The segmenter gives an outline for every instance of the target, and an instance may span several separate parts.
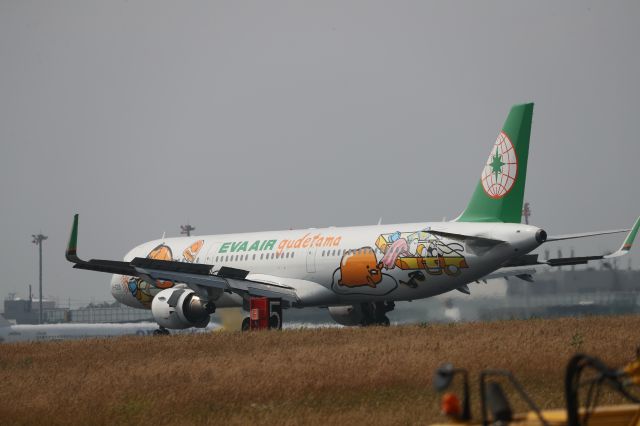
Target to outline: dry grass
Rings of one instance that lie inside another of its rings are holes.
[[[640,343],[640,316],[514,321],[450,325],[402,326],[388,328],[291,330],[282,332],[226,333],[164,337],[144,337],[41,343],[0,345],[0,424],[122,424],[214,423],[219,424],[351,424],[355,423],[416,424],[438,419],[438,397],[431,389],[431,376],[437,366],[446,361],[469,368],[474,378],[473,393],[477,414],[477,373],[484,368],[505,368],[513,371],[538,403],[545,407],[562,406],[562,378],[566,362],[576,349],[599,356],[612,365],[621,365],[633,357],[635,345]]]

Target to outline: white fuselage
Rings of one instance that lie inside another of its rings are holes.
[[[389,301],[415,300],[448,292],[480,278],[499,268],[510,259],[527,253],[541,245],[535,238],[539,228],[523,224],[440,222],[350,227],[332,227],[326,228],[171,238],[151,241],[138,246],[129,252],[123,260],[130,262],[135,256],[212,265],[214,273],[224,266],[249,271],[251,277],[272,277],[284,280],[302,280],[319,284],[327,290],[322,297],[302,301],[301,306],[329,306],[382,300]],[[114,274],[111,284],[113,297],[127,305],[140,308],[149,308],[153,297],[162,289],[172,287],[175,283],[157,282],[152,285],[139,279]],[[236,295],[224,294],[215,304],[220,307],[242,305],[242,299]],[[475,238],[447,238],[431,234],[429,230],[504,241],[498,244],[487,244],[486,240]]]

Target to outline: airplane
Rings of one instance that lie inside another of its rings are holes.
[[[114,274],[111,281],[111,294],[121,303],[138,308],[150,309],[159,327],[156,334],[168,334],[168,330],[206,326],[217,307],[242,306],[246,309],[252,296],[279,299],[284,308],[325,307],[337,323],[348,326],[389,325],[387,313],[393,310],[397,301],[408,301],[430,297],[456,290],[469,294],[468,284],[492,278],[513,276],[530,282],[538,266],[574,265],[627,255],[640,226],[640,216],[631,229],[625,229],[552,236],[539,227],[521,223],[533,109],[533,102],[512,107],[483,167],[474,192],[465,210],[453,221],[320,228],[158,239],[136,246],[120,261],[94,259],[86,261],[77,257],[78,215],[74,217],[66,258],[77,268]],[[550,259],[540,259],[531,251],[548,242],[618,233],[630,231],[620,249],[610,254]],[[245,318],[243,330],[249,321]]]
[[[33,341],[55,341],[73,339],[100,338],[133,335],[141,336],[152,335],[157,328],[156,323],[151,322],[129,323],[102,323],[98,324],[80,323],[47,324],[29,325],[16,325],[12,324],[2,315],[0,315],[0,343],[7,343]],[[190,329],[197,332],[206,331],[211,331],[219,327],[215,324],[211,323],[206,329]]]

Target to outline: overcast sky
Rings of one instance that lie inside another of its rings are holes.
[[[511,104],[535,101],[526,195],[533,208],[532,222],[553,234],[628,227],[640,212],[639,183],[640,2],[590,2],[442,1],[332,2],[18,1],[1,0],[0,9],[0,299],[12,291],[26,297],[28,283],[37,286],[37,247],[31,243],[31,234],[41,231],[49,237],[44,246],[45,294],[73,300],[110,300],[108,274],[73,270],[63,254],[74,212],[80,213],[79,254],[84,257],[119,259],[132,247],[147,240],[179,234],[179,225],[190,221],[201,234],[323,226],[405,222],[451,219],[464,209]],[[580,254],[616,249],[622,237],[594,239],[578,248]],[[640,268],[640,247],[635,247],[634,266]]]

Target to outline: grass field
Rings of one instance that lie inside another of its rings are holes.
[[[632,359],[640,339],[640,316],[621,316],[420,326],[393,326],[388,328],[318,329],[242,333],[220,332],[209,335],[191,335],[164,337],[132,337],[94,340],[13,344],[0,345],[0,424],[166,424],[170,423],[261,424],[417,424],[439,419],[439,397],[431,388],[431,376],[438,365],[446,361],[471,369],[474,412],[478,413],[476,374],[483,368],[504,368],[513,370],[536,402],[545,408],[563,405],[562,382],[565,364],[576,350],[596,355],[612,365],[620,365]]]

